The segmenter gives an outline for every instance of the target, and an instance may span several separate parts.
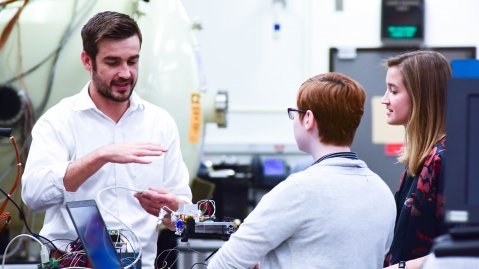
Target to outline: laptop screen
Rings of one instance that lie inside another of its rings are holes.
[[[66,202],[66,206],[74,225],[89,259],[93,269],[119,269],[123,268],[112,243],[104,222],[97,207],[95,200],[87,200],[83,201]]]

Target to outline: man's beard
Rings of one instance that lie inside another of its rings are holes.
[[[106,98],[116,102],[123,102],[128,101],[133,92],[133,90],[136,84],[136,81],[133,81],[133,78],[125,79],[120,78],[116,80],[113,81],[109,84],[103,80],[99,77],[96,71],[93,71],[92,78],[92,82],[98,91],[99,94]],[[112,90],[112,85],[115,83],[125,83],[125,82],[129,83],[132,87],[129,93],[123,95],[115,96]]]

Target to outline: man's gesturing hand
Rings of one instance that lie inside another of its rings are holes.
[[[148,156],[161,156],[165,152],[167,152],[167,149],[157,144],[150,143],[146,142],[139,142],[135,143],[129,143],[113,144],[105,146],[99,149],[100,155],[104,158],[106,162],[117,163],[134,163],[147,164],[151,163],[151,159],[148,158]]]
[[[100,169],[107,163],[121,163],[119,164],[133,163],[148,164],[152,162],[151,158],[157,156],[161,156],[167,149],[157,144],[145,142],[138,142],[136,143],[129,143],[113,144],[104,146],[69,164],[63,180],[65,189],[70,192],[74,192],[90,177]]]

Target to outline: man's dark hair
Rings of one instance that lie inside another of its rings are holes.
[[[83,49],[92,60],[94,67],[96,63],[95,60],[98,53],[98,43],[102,40],[106,39],[115,40],[121,40],[129,38],[135,35],[139,37],[141,47],[142,37],[141,32],[135,20],[133,20],[129,15],[111,11],[104,11],[106,12],[101,12],[92,17],[83,27],[81,33],[83,44]]]

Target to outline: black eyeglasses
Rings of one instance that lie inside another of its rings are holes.
[[[289,118],[292,120],[295,118],[295,114],[298,113],[305,113],[308,111],[306,110],[302,110],[291,108],[289,108],[287,109]]]

